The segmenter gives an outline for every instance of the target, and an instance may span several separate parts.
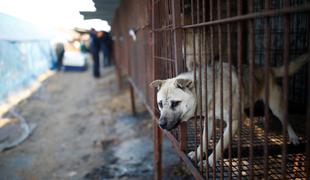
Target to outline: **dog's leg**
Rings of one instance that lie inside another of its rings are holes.
[[[231,126],[228,122],[223,135],[223,150],[225,150],[230,142],[229,141],[229,128],[232,128],[232,137],[233,137],[237,130],[238,126],[238,120],[234,120],[233,118]],[[213,166],[214,154],[215,152],[216,158],[215,156],[216,162],[220,157],[221,159],[221,144],[222,138],[221,138],[216,145],[216,149],[213,152],[208,158],[208,162],[211,168]]]
[[[274,115],[278,117],[282,124],[283,126],[284,122],[284,117],[283,108],[284,110],[283,103],[284,105],[282,98],[283,100],[283,95],[279,86],[278,86],[273,83],[271,83],[270,86],[270,96],[269,101],[270,107]],[[300,144],[299,143],[298,136],[297,136],[290,123],[288,121],[287,128],[289,139],[294,145]]]
[[[205,135],[206,131],[206,127],[203,128],[203,138],[202,142],[203,148],[203,153],[206,153],[207,151],[206,146],[206,142],[207,144],[210,140],[213,132],[213,119],[209,117],[208,120],[208,140],[206,141],[205,137],[206,137]],[[201,149],[200,144],[197,149],[197,158],[198,162],[200,160],[200,156],[201,152],[200,151]],[[190,151],[192,152],[188,153],[188,155],[193,161],[195,158],[195,151]]]

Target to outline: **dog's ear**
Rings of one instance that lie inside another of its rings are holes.
[[[189,88],[189,89],[193,88],[194,84],[192,80],[188,79],[176,79],[176,87],[181,88],[179,89]]]
[[[159,90],[164,82],[164,80],[155,80],[149,84],[150,86],[158,89]]]

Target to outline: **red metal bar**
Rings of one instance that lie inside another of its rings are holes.
[[[153,131],[155,141],[154,146],[154,171],[155,169],[154,178],[156,180],[160,180],[162,176],[161,158],[161,154],[162,150],[161,151],[162,141],[162,134],[160,128],[159,128],[156,120],[153,120],[153,124],[154,132]]]
[[[269,120],[269,66],[270,52],[270,48],[271,42],[270,44],[271,32],[270,21],[267,17],[265,20],[264,29],[264,56],[265,54],[264,61],[264,81],[265,91],[264,110],[264,159],[264,178],[267,179],[269,178],[268,171],[268,148],[269,140],[268,142]],[[265,0],[265,10],[268,11],[270,7],[270,3],[269,0]]]
[[[131,102],[132,114],[135,115],[136,115],[136,109],[135,102],[134,91],[132,86],[130,86],[130,96]]]
[[[310,131],[308,131],[307,132],[307,138],[308,142],[306,148],[306,157],[305,161],[306,171],[306,178],[310,179],[310,142],[309,144],[310,138]],[[307,130],[309,130],[310,128],[310,95],[308,95],[307,100],[307,119],[306,124]],[[308,67],[308,77],[307,84],[310,85],[310,64],[309,62],[307,69]],[[309,27],[310,25],[310,18],[309,20]]]
[[[181,28],[185,29],[188,28],[192,28],[206,26],[210,26],[223,23],[230,23],[238,21],[250,20],[251,19],[264,18],[268,17],[279,16],[287,14],[294,13],[305,12],[310,11],[310,5],[308,4],[306,4],[301,6],[295,7],[291,7],[279,9],[272,10],[265,12],[260,12],[250,13],[245,15],[232,17],[219,20],[216,20],[202,23],[189,25],[186,25]]]
[[[284,68],[283,87],[283,97],[284,101],[282,102],[284,103],[283,108],[284,112],[283,117],[284,117],[283,121],[283,132],[282,130],[283,135],[282,162],[282,179],[286,179],[286,172],[287,152],[287,136],[288,116],[288,66],[290,55],[290,34],[289,36],[290,30],[290,19],[289,15],[286,15],[284,21],[284,41],[283,58]],[[288,7],[289,6],[289,2],[290,1],[286,0],[284,2],[284,7]]]
[[[174,26],[172,25],[166,25],[168,26],[163,26],[159,28],[154,29],[155,32],[169,31],[174,30],[172,29],[176,29],[172,27]],[[179,27],[175,27],[177,28]]]
[[[162,165],[161,158],[161,153],[162,135],[160,130],[157,124],[157,122],[155,118],[153,118],[153,128],[154,148],[154,179],[156,180],[160,180],[162,177],[162,170],[161,163]],[[156,49],[155,42],[155,38],[156,38],[154,30],[155,28],[155,5],[154,0],[152,0],[152,6],[151,10],[152,16],[152,42],[152,67],[154,67],[154,70],[152,74],[152,79],[154,79],[158,77],[158,63],[155,63],[155,51],[156,53],[155,47]],[[156,107],[156,97],[154,89],[153,92],[153,98],[152,106],[155,107]],[[155,108],[150,111],[154,114],[156,114],[156,112]]]
[[[239,89],[238,100],[238,112],[238,138],[238,179],[241,179],[242,175],[241,168],[242,163],[241,158],[241,152],[242,146],[241,137],[241,133],[243,118],[243,110],[244,112],[242,105],[242,90],[241,88],[243,83],[242,82],[242,71],[243,51],[243,39],[242,22],[238,22],[237,25],[237,48],[238,68],[238,85]],[[241,16],[242,12],[243,5],[243,1],[242,0],[238,0],[238,5],[237,9],[238,13],[238,16]]]
[[[199,107],[199,111],[200,119],[199,117],[200,127],[200,162],[203,162],[203,129],[203,118],[200,117],[203,117],[202,112],[202,69],[201,52],[201,33],[200,29],[198,33],[198,37],[199,45],[198,43],[199,49],[199,67],[198,65],[199,71],[199,96],[200,100]],[[203,163],[200,163],[200,171],[202,175],[203,173]]]
[[[182,29],[174,29],[173,34],[174,42],[173,40],[174,46],[175,63],[176,74],[180,74],[184,68],[183,66],[182,59]],[[172,0],[172,7],[173,23],[173,27],[180,26],[181,24],[181,19],[179,15],[181,14],[181,4],[180,0]]]
[[[197,90],[196,73],[196,50],[195,33],[195,29],[192,29],[193,36],[193,60],[194,60],[193,64],[194,80],[195,94],[197,94]],[[196,148],[198,145],[196,135],[197,137],[197,109],[196,107],[194,120],[195,126],[194,132],[195,136],[195,157],[194,162],[196,166],[198,162],[197,155],[197,148]],[[194,9],[193,0],[191,0],[191,14],[192,24],[194,21]]]
[[[202,69],[201,52],[201,32],[202,34],[201,29],[198,29],[198,69],[199,91],[199,96],[198,96],[200,104],[199,102],[198,106],[199,110],[199,114],[200,118],[199,117],[200,129],[200,162],[203,162],[203,134],[202,136],[203,130],[203,126],[202,121],[204,120],[200,117],[202,117],[202,72],[201,67]],[[200,22],[200,4],[199,0],[198,0],[196,4],[197,6],[196,5],[197,11],[196,9],[197,22]],[[200,163],[200,168],[199,166],[200,172],[202,175],[203,173],[203,163]],[[196,50],[197,49],[193,50],[196,51]]]
[[[163,57],[157,56],[153,57],[156,59],[154,60],[162,60],[167,61],[174,62],[174,59]]]
[[[194,9],[193,0],[191,0],[191,18],[192,22],[190,23],[194,24]]]
[[[212,177],[214,180],[216,177],[216,157],[215,153],[216,145],[216,125],[215,110],[216,112],[215,103],[216,100],[215,95],[215,70],[214,51],[214,30],[213,26],[210,27],[211,43],[211,55],[212,73],[212,100],[213,100],[212,104],[212,108],[213,110],[212,114],[213,128],[212,126],[213,132],[213,149],[214,157],[213,155],[212,174],[213,174]],[[211,0],[210,3],[210,21],[214,20],[213,19],[213,0]]]
[[[254,95],[254,89],[253,85],[254,81],[254,29],[253,20],[249,20],[248,23],[248,28],[249,34],[248,32],[249,56],[249,75],[250,79],[249,88],[249,92],[250,112],[250,125],[249,129],[250,133],[250,143],[249,162],[249,179],[253,179],[254,174],[253,173],[253,131],[254,103],[253,97]],[[253,11],[253,0],[249,0],[251,1],[248,1],[248,9],[249,13],[252,13]]]
[[[199,56],[198,57],[198,71],[199,89],[199,103],[199,113],[200,119],[199,117],[200,129],[200,162],[203,162],[203,126],[203,118],[200,117],[203,117],[202,112],[202,60],[201,45],[202,41],[201,36],[202,32],[201,29],[198,29],[198,52]],[[200,163],[200,171],[202,175],[203,173],[203,163]],[[199,8],[198,6],[197,8]],[[199,21],[199,18],[198,19]]]
[[[306,154],[305,162],[306,170],[306,178],[310,179],[310,142],[310,131],[306,131],[308,132],[306,134],[307,138],[307,142],[308,141],[305,152]],[[308,130],[309,130],[310,128],[310,96],[308,93],[307,100],[307,115],[306,126]],[[310,63],[308,63],[307,70],[307,85],[309,86],[310,84]],[[310,18],[308,18],[308,29],[310,29]],[[310,47],[308,47],[308,51],[310,51]],[[310,37],[308,37],[309,42],[310,41]],[[308,92],[310,88],[308,87]]]
[[[187,141],[188,143],[187,138],[188,138],[187,133],[187,123],[181,123],[180,126],[179,130],[180,134],[180,150],[184,152],[187,150]],[[182,32],[183,40],[182,42],[184,49],[183,59],[186,61],[186,55],[187,57],[186,50],[186,35],[185,31]],[[184,5],[184,0],[182,0],[182,9],[183,15],[182,22],[181,22],[183,26],[185,24],[184,19],[185,14],[184,13],[185,8]],[[183,61],[183,63],[183,69],[185,66]]]
[[[180,134],[180,150],[185,151],[187,150],[187,124],[185,123],[181,123],[180,126],[179,130]]]
[[[195,33],[195,29],[192,29],[193,45],[193,60],[194,60],[193,64],[194,80],[195,94],[197,94],[197,90],[196,77],[196,50]],[[195,111],[194,124],[195,122],[194,131],[195,137],[194,135],[195,147],[195,157],[194,161],[195,165],[196,166],[198,162],[197,155],[197,151],[196,147],[198,146],[197,137],[196,139],[197,133],[197,108]],[[192,24],[194,21],[194,7],[193,0],[191,0],[191,14]]]
[[[163,26],[168,26],[168,22],[167,22],[169,17],[168,10],[167,1],[161,1],[160,5],[161,4],[162,6],[160,10],[159,8],[159,11],[162,15],[162,22],[161,24],[165,25]],[[163,34],[163,39],[161,49],[163,49],[163,54],[160,56],[165,57],[170,59],[172,59],[168,57],[168,53],[169,51],[168,46],[169,48],[168,42],[169,44],[168,39],[167,37],[169,33],[170,32],[166,31]],[[165,61],[165,71],[163,72],[166,72],[168,76],[168,78],[171,78],[171,72],[168,67],[170,62]]]
[[[196,69],[196,51],[195,53],[196,49],[195,34],[195,29],[193,29],[193,44],[194,56],[193,61],[194,59],[193,73],[194,71],[194,81],[195,93],[197,96],[197,87],[196,72],[197,74]],[[196,148],[198,146],[197,137],[196,139],[197,133],[197,109],[196,107],[195,114],[195,146]],[[197,149],[195,148],[195,162],[196,166],[198,162],[197,155]]]
[[[175,64],[176,74],[180,74],[184,68],[184,65],[182,61],[182,29],[175,29],[176,26],[180,26],[181,24],[181,19],[179,15],[180,13],[181,15],[181,6],[180,8],[181,3],[180,0],[173,0],[172,3],[173,26],[174,27],[173,36],[174,41],[174,46]],[[186,149],[187,141],[187,127],[186,123],[182,123],[179,129],[180,142],[180,146],[181,150],[185,150]]]
[[[205,102],[209,102],[208,101],[208,87],[207,80],[208,82],[207,70],[207,66],[209,53],[207,52],[210,52],[208,47],[210,47],[206,45],[210,43],[207,40],[207,35],[206,31],[207,31],[206,27],[203,27],[203,37],[204,47],[203,47],[206,53],[205,52],[204,65],[204,71],[205,97]],[[205,105],[204,126],[205,134],[205,142],[204,142],[206,145],[205,150],[206,148],[206,158],[208,155],[208,153],[207,152],[209,148],[208,133],[208,107],[207,103]],[[206,20],[206,7],[207,3],[204,2],[206,1],[202,1],[203,7],[203,22],[207,21]],[[206,180],[210,179],[209,178],[209,163],[206,163],[205,172],[206,170],[205,176]],[[207,160],[207,158],[205,159]]]
[[[229,24],[227,24],[227,49],[229,68],[229,80],[228,84],[229,92],[229,126],[232,127],[232,103],[233,105],[232,100],[232,59],[231,40],[231,25]],[[228,150],[229,152],[229,179],[232,179],[232,141],[233,143],[232,134],[232,128],[229,128],[229,142],[230,142]],[[229,0],[227,2],[227,16],[230,17],[231,15],[231,4]]]
[[[224,173],[224,169],[223,165],[224,163],[223,159],[224,155],[224,149],[223,132],[224,134],[223,127],[224,114],[223,111],[223,66],[222,47],[222,28],[220,23],[218,26],[218,46],[219,54],[220,72],[220,115],[221,119],[220,124],[220,138],[222,139],[221,142],[221,155],[220,172],[220,179],[223,179]],[[218,19],[221,19],[221,1],[217,1],[217,13]]]

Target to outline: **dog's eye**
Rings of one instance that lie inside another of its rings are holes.
[[[181,102],[182,101],[171,101],[171,108],[173,109],[178,106]]]
[[[158,104],[161,109],[163,106],[162,101],[159,101]]]

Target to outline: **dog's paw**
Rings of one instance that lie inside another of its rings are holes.
[[[296,145],[300,144],[298,136],[294,135],[295,136],[290,136],[289,139],[292,143],[292,144]]]
[[[196,159],[195,158],[195,151],[192,151],[188,153],[187,156],[192,160]]]

